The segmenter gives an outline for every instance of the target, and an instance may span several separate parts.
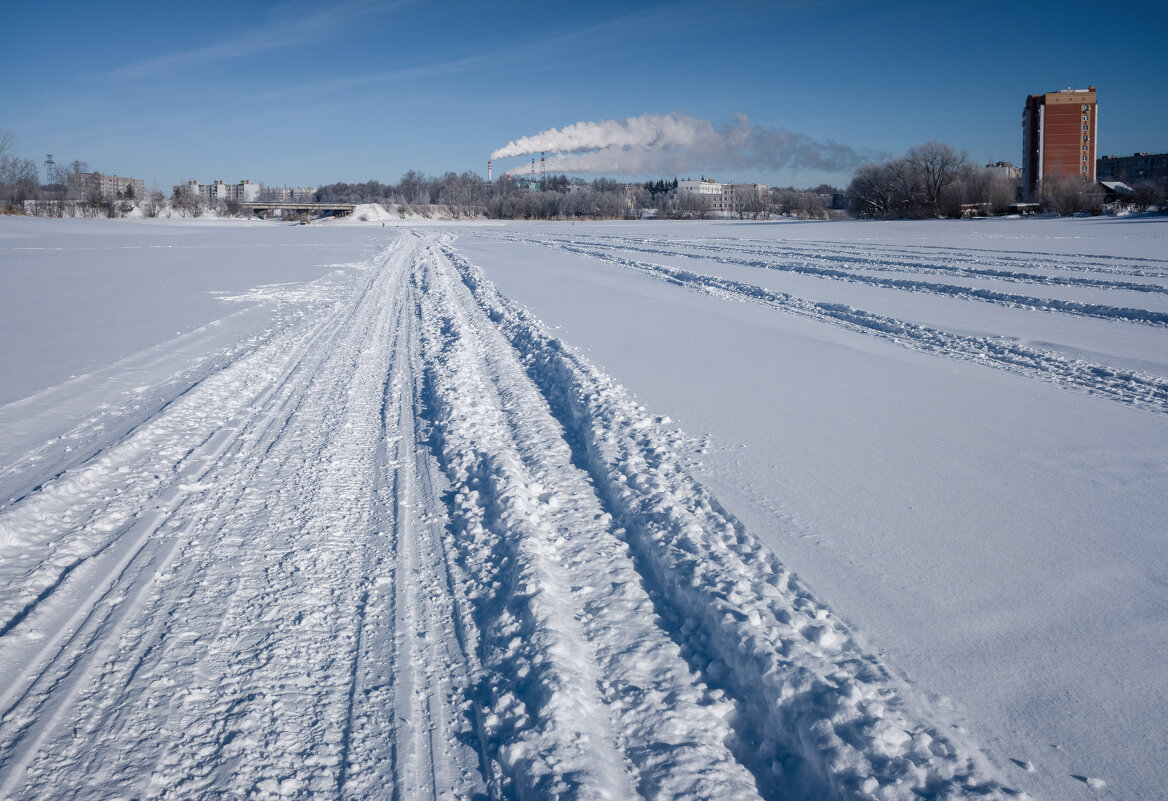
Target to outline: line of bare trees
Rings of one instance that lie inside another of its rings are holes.
[[[875,218],[959,217],[967,214],[992,215],[1005,214],[1018,199],[1019,179],[1002,174],[1000,170],[975,168],[970,164],[966,153],[943,143],[932,141],[909,149],[904,156],[858,168],[847,192],[849,208],[855,216]],[[1044,181],[1039,209],[1061,215],[1103,213],[1107,199],[1101,186],[1090,180],[1078,177]],[[1114,202],[1142,213],[1157,204],[1168,205],[1168,182],[1161,186],[1142,184],[1133,188],[1133,192]]]
[[[1157,205],[1162,209],[1168,208],[1168,181],[1161,181],[1159,185],[1151,183],[1140,183],[1130,188],[1131,192],[1117,193],[1109,198],[1101,185],[1088,179],[1075,177],[1066,179],[1047,180],[1043,182],[1040,206],[1042,210],[1060,215],[1085,214],[1097,215],[1103,213],[1109,206],[1114,209],[1128,209],[1138,212],[1145,212]]]
[[[320,202],[375,203],[396,206],[402,213],[447,214],[455,218],[485,217],[514,219],[597,218],[618,218],[629,216],[630,207],[625,186],[607,179],[598,179],[589,183],[562,175],[546,176],[537,181],[504,177],[488,184],[478,174],[448,172],[440,176],[427,176],[418,170],[409,170],[397,184],[387,184],[374,180],[353,184],[341,182],[319,187],[315,197]]]
[[[1010,179],[977,174],[971,170],[967,154],[943,143],[932,141],[909,149],[905,156],[878,163],[871,163],[858,168],[848,189],[849,207],[854,214],[864,217],[922,218],[940,216],[957,216],[962,204],[985,203],[1002,212],[1015,200],[1014,182]]]
[[[402,213],[445,214],[456,218],[483,217],[500,219],[638,219],[649,215],[664,219],[709,219],[716,214],[709,197],[679,192],[677,179],[627,185],[605,177],[589,181],[560,174],[533,178],[505,176],[489,184],[472,171],[430,176],[410,169],[396,185],[373,180],[359,183],[334,183],[318,188],[315,199],[322,202],[377,203],[396,206]],[[762,219],[776,214],[806,219],[826,219],[830,213],[824,199],[841,190],[825,185],[810,190],[774,189],[762,196],[745,195],[727,210],[732,217]]]

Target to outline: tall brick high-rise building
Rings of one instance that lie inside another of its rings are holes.
[[[1028,96],[1023,113],[1023,183],[1027,200],[1034,202],[1040,200],[1043,181],[1080,177],[1094,182],[1095,176],[1097,132],[1098,128],[1096,89],[1092,86],[1085,90],[1068,89],[1056,92]]]

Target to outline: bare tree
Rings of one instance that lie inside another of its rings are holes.
[[[430,195],[426,177],[421,171],[409,170],[403,175],[399,185],[399,191],[406,203],[415,205],[429,203]]]
[[[931,141],[910,149],[906,155],[906,160],[912,169],[918,173],[924,194],[924,203],[929,210],[935,212],[938,208],[942,190],[959,177],[968,166],[968,157],[965,151],[957,152],[949,144]]]
[[[803,191],[788,188],[772,190],[772,201],[777,211],[781,214],[803,220],[808,219],[825,219],[827,215],[820,193],[813,191]]]
[[[144,216],[148,218],[157,218],[163,209],[163,199],[161,193],[157,192],[148,193],[145,204],[142,207]]]
[[[19,140],[14,130],[10,129],[0,130],[0,157],[5,157],[18,145]]]
[[[906,158],[895,158],[887,163],[887,173],[892,189],[892,208],[899,211],[902,216],[917,217],[924,215],[925,193],[922,173],[914,162]]]
[[[708,218],[713,210],[713,203],[710,195],[687,192],[678,192],[676,206],[678,214],[683,217],[703,220]]]
[[[172,196],[172,206],[181,216],[197,218],[201,216],[205,208],[202,196],[198,193],[191,191],[185,187],[175,187]]]
[[[859,167],[848,189],[848,194],[855,212],[861,216],[872,217],[886,216],[894,211],[897,192],[895,174],[888,163],[871,163]]]
[[[630,216],[635,219],[641,219],[652,205],[653,198],[651,194],[644,186],[638,185],[630,190],[627,194]]]
[[[1153,205],[1157,202],[1158,194],[1156,187],[1148,183],[1141,183],[1133,187],[1133,192],[1131,198],[1132,204],[1136,211],[1141,212],[1145,212]]]
[[[2,199],[13,205],[19,202],[37,199],[40,186],[39,173],[36,163],[30,159],[12,158],[5,156],[0,156],[0,191]]]
[[[1095,215],[1102,213],[1103,193],[1098,184],[1084,178],[1070,178],[1043,181],[1043,206],[1061,216],[1084,213]]]

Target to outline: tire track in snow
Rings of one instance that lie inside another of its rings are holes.
[[[931,722],[922,705],[876,659],[856,648],[850,633],[784,569],[774,556],[715,502],[688,473],[668,445],[668,437],[614,383],[546,334],[535,320],[499,295],[478,269],[447,247],[446,252],[479,304],[522,358],[528,374],[543,394],[573,447],[573,457],[586,471],[634,555],[636,566],[671,636],[705,680],[736,703],[731,739],[740,758],[753,769],[764,798],[1004,798],[1010,792],[997,783],[980,753],[944,732],[947,727]]]
[[[1109,287],[1136,290],[1148,285],[1124,280],[1063,277],[1060,273],[1079,273],[1162,279],[1168,278],[1168,266],[1163,259],[1146,257],[1073,255],[1043,252],[1009,251],[967,247],[955,248],[947,246],[858,244],[844,241],[775,240],[715,238],[693,239],[594,235],[580,240],[623,247],[620,243],[629,242],[647,247],[664,244],[717,253],[744,254],[776,258],[784,262],[792,262],[796,259],[809,259],[813,262],[852,264],[863,270],[904,272],[918,271],[1039,283]]]
[[[731,733],[723,720],[730,710],[695,679],[679,651],[655,622],[656,616],[623,540],[604,511],[587,476],[571,463],[572,456],[559,427],[513,351],[466,292],[444,257],[435,251],[422,278],[428,393],[434,407],[436,444],[452,487],[451,514],[471,587],[468,592],[482,636],[484,732],[502,796],[522,798],[572,797],[577,798],[757,798],[754,779],[724,745]]]
[[[758,303],[782,311],[836,325],[857,332],[873,335],[905,347],[964,361],[972,361],[1161,413],[1168,413],[1168,381],[1148,374],[1064,357],[1056,353],[1027,346],[1004,337],[979,337],[952,333],[862,310],[843,304],[809,301],[790,294],[720,277],[570,246],[551,244],[554,248],[583,255],[693,290],[719,297]]]
[[[1133,322],[1159,326],[1168,325],[1168,313],[1139,308],[1021,295],[988,289],[902,278],[884,278],[827,266],[689,253],[681,250],[668,250],[617,244],[598,248],[582,246],[567,240],[546,238],[528,240],[565,251],[603,259],[621,257],[611,251],[627,251],[688,258],[803,275],[908,292],[921,292],[960,299],[984,302],[1005,307],[1075,315],[1085,317]],[[1168,287],[1151,284],[1048,277],[1046,281],[1030,276],[1025,279],[1013,274],[1010,279],[1020,282],[1067,286],[1078,286],[1115,291],[1120,290],[1168,294]],[[833,254],[830,261],[839,261]]]
[[[296,327],[310,325],[332,306],[341,286],[329,288],[330,280],[314,282],[319,296],[308,302],[290,303],[279,297],[269,300],[280,309],[265,330],[199,358],[159,384],[134,390],[123,400],[105,403],[51,440],[39,444],[25,452],[17,453],[0,468],[0,512],[22,501],[32,493],[91,462],[112,444],[130,438],[144,424],[163,414],[168,406],[179,401],[205,381]],[[109,381],[124,370],[148,372],[159,363],[167,361],[171,349],[195,348],[194,343],[210,337],[223,321],[218,321],[82,377],[76,386],[69,382],[0,408],[0,413],[11,421],[58,415],[58,399],[80,397],[86,386],[85,380]],[[227,320],[245,312],[237,312]]]
[[[45,491],[83,506],[91,500],[76,485],[91,494],[103,491],[102,478],[112,485],[123,482],[142,508],[150,504],[144,523],[135,523],[131,531],[147,527],[146,533],[132,540],[128,535],[115,538],[113,552],[144,541],[131,566],[140,572],[114,570],[104,591],[104,603],[93,597],[78,605],[75,617],[83,615],[85,624],[41,669],[33,659],[23,663],[34,682],[24,696],[34,711],[47,706],[53,713],[12,711],[5,717],[5,739],[19,723],[32,719],[37,727],[30,739],[16,732],[29,760],[41,739],[53,735],[52,723],[72,698],[96,692],[85,683],[95,672],[108,678],[95,687],[132,682],[145,654],[155,651],[154,642],[121,651],[117,646],[137,608],[123,599],[129,594],[140,598],[153,582],[166,583],[167,559],[148,556],[163,549],[172,554],[181,540],[189,551],[194,535],[178,536],[188,526],[180,509],[201,506],[197,501],[213,473],[223,473],[240,451],[247,452],[258,432],[279,428],[286,418],[281,406],[300,397],[294,386],[315,369],[305,353],[327,351],[319,342],[331,340],[349,319],[342,306],[318,328],[299,332],[305,343],[283,339],[233,364],[178,403],[166,405],[157,417],[139,427],[142,443],[124,440],[102,454],[110,475],[89,476],[93,469],[84,470],[79,478],[67,475]],[[173,452],[183,453],[185,440],[206,436],[201,429],[216,431],[206,439],[216,447],[195,446],[171,469],[161,459]],[[76,627],[55,622],[53,609],[45,609],[46,620],[30,619],[25,627],[62,628],[66,633]],[[63,604],[75,603],[77,587],[85,577],[78,573],[62,591]],[[149,616],[145,631],[161,637],[156,621],[173,614],[175,599],[169,595],[170,612]],[[2,759],[8,782],[18,779],[22,765],[9,758]],[[58,743],[43,752],[53,760],[63,760],[70,747]],[[77,748],[90,748],[75,718],[71,740]],[[99,715],[119,714],[108,697],[97,701]],[[93,515],[125,515],[124,509],[99,509]],[[238,500],[222,497],[222,490],[214,502],[242,505]],[[151,536],[159,525],[166,527],[165,535]],[[128,672],[125,681],[111,677]],[[171,473],[163,480],[153,473]]]

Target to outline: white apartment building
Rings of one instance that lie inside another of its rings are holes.
[[[761,184],[723,184],[709,178],[703,178],[699,180],[678,180],[678,192],[686,196],[703,198],[713,212],[735,212],[766,201],[768,186]]]
[[[72,198],[86,200],[96,194],[108,200],[115,200],[120,198],[139,199],[145,198],[146,192],[144,180],[103,174],[94,172],[92,173],[69,173],[66,178],[68,195]]]
[[[316,187],[269,187],[263,189],[263,200],[271,202],[286,203],[308,203],[315,202]]]
[[[202,187],[204,197],[208,202],[213,203],[220,201],[226,202],[234,199],[233,187],[229,187],[224,181],[217,180],[210,184]]]
[[[189,181],[173,188],[176,194],[183,193],[200,196],[209,203],[220,201],[245,203],[257,201],[260,195],[260,185],[251,183],[248,179],[243,179],[237,184],[227,184],[221,180],[217,180],[210,184],[201,184],[197,181]]]
[[[251,183],[248,179],[244,179],[239,184],[234,185],[235,195],[236,202],[253,202],[258,200],[260,195],[260,185]]]

